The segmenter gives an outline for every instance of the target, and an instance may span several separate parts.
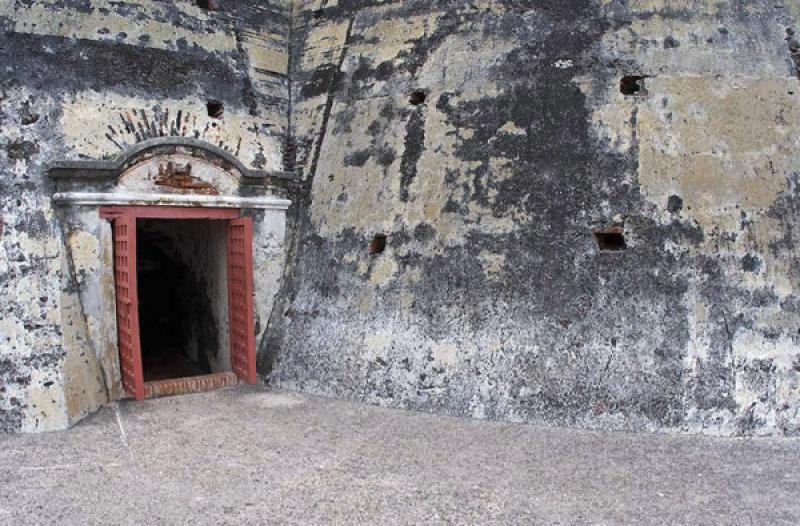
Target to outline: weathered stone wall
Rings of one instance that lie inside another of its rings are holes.
[[[118,375],[103,379],[102,364],[113,350],[115,334],[98,334],[97,319],[85,313],[113,309],[102,297],[80,298],[79,289],[98,290],[99,268],[107,268],[111,261],[100,242],[111,238],[107,223],[96,221],[96,208],[60,219],[51,202],[53,187],[45,169],[53,160],[112,159],[133,144],[159,136],[182,136],[200,139],[229,151],[252,169],[281,170],[288,119],[289,91],[287,74],[290,9],[288,0],[216,0],[214,11],[202,10],[194,1],[142,0],[119,2],[103,0],[13,0],[0,2],[0,212],[2,219],[0,255],[0,429],[37,431],[62,428],[118,395]],[[224,103],[222,118],[209,117],[206,104],[210,99]],[[274,250],[274,232],[259,241],[255,250]]]
[[[297,145],[297,166],[310,193],[296,220],[293,270],[286,276],[284,304],[272,316],[269,341],[280,346],[263,350],[261,363],[279,385],[381,404],[480,417],[614,429],[793,435],[800,433],[800,303],[794,227],[799,219],[800,83],[792,53],[800,47],[790,36],[800,23],[798,1],[604,0],[472,0],[430,1],[306,0],[295,3],[291,124]],[[624,226],[627,251],[599,251],[592,230]],[[643,75],[646,92],[626,96],[619,91],[622,77]],[[385,253],[370,256],[366,246],[377,232],[389,236]],[[415,89],[427,95],[420,105],[409,102]]]
[[[383,404],[479,417],[613,429],[792,435],[800,434],[800,306],[795,229],[800,166],[800,44],[791,32],[800,29],[800,4],[795,0],[454,0],[435,2],[416,0],[216,0],[217,10],[203,11],[193,1],[17,0],[0,3],[0,310],[0,428],[10,431],[60,429],[120,394],[118,373],[108,369],[115,352],[113,330],[88,314],[111,309],[109,286],[109,224],[93,220],[96,209],[55,213],[45,167],[53,159],[112,158],[134,143],[168,134],[192,137],[223,147],[252,168],[271,170],[294,165],[302,178],[289,228],[291,266],[283,270],[283,222],[255,220],[256,286],[259,369],[278,385]],[[592,230],[624,227],[626,251],[600,251]],[[644,76],[645,91],[633,96],[619,92],[623,76]],[[370,255],[366,247],[377,233],[387,235],[386,251]],[[206,100],[225,103],[222,119],[207,116]],[[271,302],[279,282],[283,288],[274,310]]]

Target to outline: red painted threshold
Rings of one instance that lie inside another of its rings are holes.
[[[154,381],[148,381],[144,383],[145,398],[150,398],[202,392],[213,390],[224,387],[238,385],[240,380],[234,372],[224,372],[214,374]]]

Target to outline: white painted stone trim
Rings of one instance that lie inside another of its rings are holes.
[[[246,197],[170,194],[110,193],[84,192],[60,192],[53,195],[53,201],[60,204],[83,205],[136,205],[235,208],[286,210],[292,204],[290,200],[268,197]]]

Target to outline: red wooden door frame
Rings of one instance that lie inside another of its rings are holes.
[[[144,399],[144,385],[138,317],[138,293],[136,289],[136,219],[197,219],[226,220],[228,224],[228,245],[226,266],[228,270],[228,299],[230,354],[232,369],[241,379],[251,384],[256,382],[255,344],[253,290],[252,219],[241,215],[241,209],[219,208],[200,208],[157,206],[114,206],[100,207],[100,217],[114,222],[115,240],[115,289],[117,296],[117,316],[120,358],[124,386],[127,392],[138,400]],[[117,225],[125,225],[128,236],[125,257],[125,276],[117,275]],[[120,306],[120,286],[124,285],[121,277],[127,277],[127,288],[123,291],[125,304]],[[123,367],[123,350],[127,353]]]
[[[114,255],[115,299],[118,339],[118,347],[121,377],[124,389],[138,400],[144,399],[144,386],[138,314],[137,274],[136,257],[136,219],[129,217],[120,217],[113,223],[114,239]]]
[[[228,242],[227,257],[228,279],[228,301],[230,356],[231,367],[235,374],[250,384],[256,383],[255,344],[254,323],[252,251],[252,220],[248,216],[228,221]]]

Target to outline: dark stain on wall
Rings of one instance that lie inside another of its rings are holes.
[[[208,52],[183,53],[102,41],[77,40],[59,37],[12,33],[0,35],[0,62],[18,65],[5,73],[5,83],[10,86],[23,84],[32,88],[52,88],[56,86],[72,90],[93,89],[99,91],[110,89],[119,92],[152,97],[157,94],[169,94],[176,97],[188,97],[196,93],[198,85],[203,85],[209,93],[231,94],[231,86],[242,86],[242,81],[224,60]],[[240,105],[240,100],[231,98],[231,105]]]
[[[6,384],[11,383],[18,385],[26,386],[30,384],[31,378],[30,374],[25,374],[21,372],[21,368],[12,360],[5,358],[0,358],[0,396],[7,402],[0,409],[0,431],[5,432],[12,432],[18,430],[22,423],[23,416],[24,402],[17,397],[9,396],[7,392]]]
[[[409,187],[417,176],[417,165],[425,147],[425,143],[424,114],[422,109],[410,112],[406,126],[406,133],[404,141],[404,151],[401,157],[400,174],[401,172],[400,191],[400,199],[403,201],[409,201]]]
[[[10,160],[28,160],[39,152],[39,147],[35,142],[23,140],[16,140],[6,145],[6,154]]]

